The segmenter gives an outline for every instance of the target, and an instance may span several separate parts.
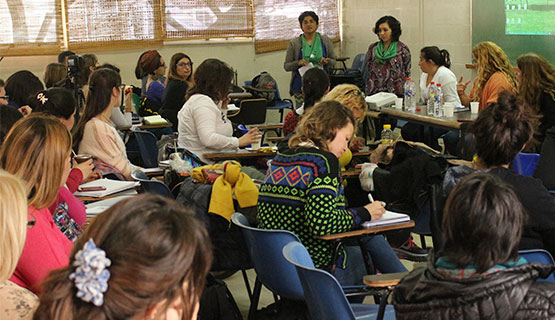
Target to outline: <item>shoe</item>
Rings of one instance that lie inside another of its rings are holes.
[[[424,249],[417,246],[414,242],[411,237],[401,246],[397,248],[393,248],[393,249],[401,259],[405,258],[404,259],[416,261],[426,261],[428,256],[428,251]]]

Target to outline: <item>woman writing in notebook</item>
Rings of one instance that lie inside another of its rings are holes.
[[[315,105],[302,119],[295,134],[289,141],[289,149],[278,153],[271,162],[267,175],[260,189],[258,204],[259,228],[287,230],[295,233],[307,248],[316,267],[331,270],[335,267],[335,275],[342,284],[359,284],[365,272],[364,264],[360,260],[360,248],[341,247],[337,261],[333,261],[334,242],[321,240],[317,236],[343,232],[359,228],[364,221],[379,219],[385,212],[384,203],[377,201],[361,207],[346,209],[338,158],[348,149],[348,144],[353,134],[355,121],[352,111],[335,101],[326,101]],[[362,238],[363,245],[370,254],[374,265],[382,272],[401,272],[406,270],[383,237],[379,235]]]
[[[39,284],[51,270],[67,265],[70,252],[73,244],[58,228],[54,223],[52,214],[48,208],[55,201],[61,186],[65,183],[71,168],[71,137],[69,131],[54,117],[38,115],[30,115],[15,124],[6,138],[0,150],[0,164],[1,168],[23,180],[28,199],[27,219],[28,225],[24,248],[16,268],[10,280],[19,285],[36,293],[41,291]]]
[[[121,138],[110,120],[112,113],[112,109],[120,107],[122,91],[120,75],[116,71],[106,68],[101,68],[93,72],[89,81],[89,94],[84,112],[73,134],[73,147],[80,154],[91,154],[95,159],[95,166],[103,175],[110,174],[114,174],[121,179],[131,179],[131,173],[135,170],[140,168],[130,163],[127,158],[125,146]]]

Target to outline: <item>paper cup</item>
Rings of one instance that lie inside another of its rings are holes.
[[[443,107],[444,115],[446,117],[453,117],[454,115],[454,106],[453,104],[449,104],[445,103]]]
[[[478,113],[479,109],[479,102],[470,102],[471,113],[476,114]]]
[[[261,141],[262,137],[259,137],[257,141],[252,143],[251,146],[253,150],[257,150],[261,148]]]
[[[398,109],[402,109],[403,103],[403,98],[396,98],[395,101],[395,108]]]

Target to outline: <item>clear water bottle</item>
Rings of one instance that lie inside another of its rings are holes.
[[[416,110],[416,87],[415,83],[410,79],[412,78],[406,78],[406,80],[404,86],[404,110],[410,112],[415,112]]]
[[[431,82],[428,89],[428,95],[426,108],[428,117],[429,116],[433,116],[434,114],[434,103],[436,88],[436,86],[434,82]]]
[[[441,85],[439,82],[436,87],[434,98],[434,116],[437,117],[442,117],[443,115],[443,95]]]
[[[392,144],[393,142],[391,126],[390,124],[384,124],[383,127],[383,129],[381,133],[381,143],[384,144]]]

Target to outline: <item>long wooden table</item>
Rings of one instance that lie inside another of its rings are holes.
[[[168,122],[160,124],[143,124],[136,127],[142,130],[150,129],[161,128],[172,127],[172,123]],[[118,127],[115,129],[122,131],[128,131],[133,127],[131,126],[121,126],[123,127]]]
[[[274,157],[277,153],[277,151],[266,152],[256,151],[251,151],[244,149],[238,149],[240,150],[226,151],[214,153],[206,153],[202,156],[207,159],[217,161],[231,159],[238,159],[236,160],[251,158],[258,158],[265,157],[270,158]],[[357,152],[353,153],[353,157],[358,156],[367,156],[371,155],[372,151],[365,151],[361,152]]]
[[[474,114],[469,111],[466,111],[454,113],[454,117],[438,117],[428,116],[423,107],[422,110],[414,112],[403,111],[395,108],[383,108],[379,111],[379,115],[385,115],[391,118],[408,121],[408,122],[431,126],[437,127],[449,130],[459,130],[462,122],[473,122],[478,116],[478,114]],[[376,110],[370,110],[366,112],[366,116],[376,117]]]

